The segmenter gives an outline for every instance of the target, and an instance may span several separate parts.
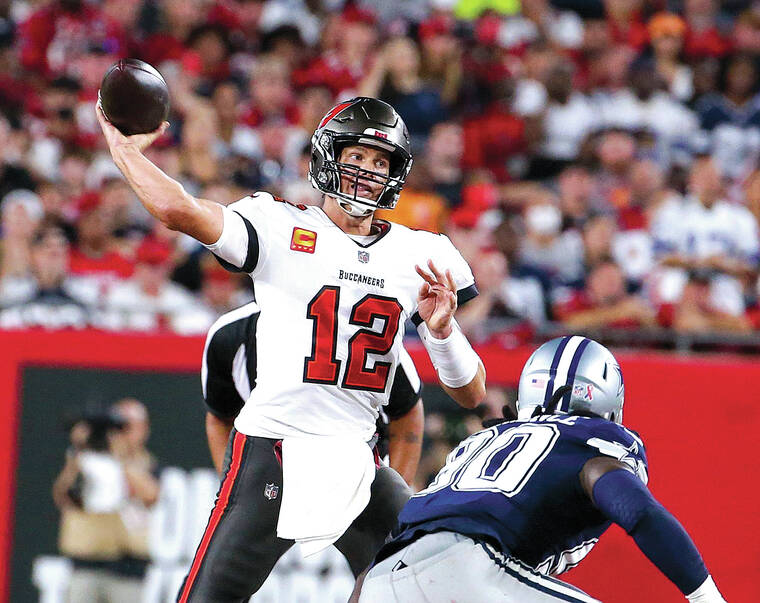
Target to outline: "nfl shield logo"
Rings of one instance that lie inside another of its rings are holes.
[[[271,484],[266,484],[264,491],[264,496],[269,500],[275,499],[278,495],[279,490],[279,486],[278,486],[273,483]]]
[[[369,259],[369,254],[368,252],[363,250],[359,250],[358,253],[358,260],[362,263],[368,263]]]

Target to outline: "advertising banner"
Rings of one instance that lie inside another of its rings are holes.
[[[151,564],[147,577],[147,598],[152,602],[172,600],[203,530],[217,485],[206,447],[198,372],[203,341],[194,337],[113,335],[87,331],[50,333],[38,332],[0,333],[0,399],[4,419],[0,424],[0,509],[6,528],[0,538],[0,600],[60,602],[70,568],[56,553],[59,515],[51,496],[52,483],[63,464],[68,441],[66,421],[86,404],[108,404],[127,396],[139,398],[147,406],[152,422],[148,446],[160,462],[161,497],[151,518]],[[760,412],[755,384],[760,381],[760,362],[734,355],[681,357],[666,354],[617,352],[626,379],[626,425],[640,433],[646,445],[650,464],[650,486],[655,496],[679,518],[696,542],[728,601],[753,601],[760,572],[756,563],[760,556],[760,507],[756,504],[760,474],[753,457],[760,428]],[[603,601],[625,602],[684,600],[678,591],[659,573],[620,529],[612,528],[579,567],[562,576]],[[302,560],[295,548],[282,561],[254,601],[342,601],[351,590],[352,579],[342,558],[333,548],[318,558]],[[495,346],[480,347],[491,385],[514,386],[530,349],[505,350]],[[409,348],[424,381],[435,382],[435,375],[423,349],[411,342]]]

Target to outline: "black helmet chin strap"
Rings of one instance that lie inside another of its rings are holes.
[[[552,414],[554,413],[559,402],[568,392],[572,391],[572,386],[568,384],[558,388],[554,393],[550,399],[547,405],[542,409],[541,407],[537,407],[537,410],[539,410],[539,414]],[[535,416],[535,410],[534,413]]]

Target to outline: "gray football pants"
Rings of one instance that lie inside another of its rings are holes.
[[[574,586],[536,572],[519,562],[503,555],[490,546],[457,533],[440,532],[425,535],[376,565],[368,572],[361,590],[360,603],[443,603],[547,603],[561,601],[573,603],[600,603]]]

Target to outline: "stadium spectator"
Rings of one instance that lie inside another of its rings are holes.
[[[70,251],[69,269],[72,274],[78,276],[88,276],[96,280],[102,289],[106,290],[111,284],[120,279],[125,279],[131,276],[133,271],[133,264],[117,251],[114,233],[114,214],[103,203],[99,193],[90,191],[83,194],[76,201],[77,218],[76,223],[76,244]]]
[[[688,59],[693,59],[707,57],[722,57],[731,51],[731,42],[726,33],[719,28],[717,18],[719,8],[715,0],[684,0],[684,12],[687,25],[687,29],[684,52]]]
[[[614,43],[628,46],[637,51],[642,50],[648,41],[648,32],[642,20],[643,4],[642,0],[604,0],[604,6],[610,38]]]
[[[710,281],[709,273],[702,271],[692,271],[682,290],[680,297],[675,303],[666,303],[661,305],[657,312],[657,320],[660,325],[667,328],[671,328],[678,333],[687,334],[721,332],[747,332],[752,329],[750,319],[743,314],[737,315],[720,310],[711,302]]]
[[[105,16],[98,7],[81,0],[55,0],[38,9],[20,27],[19,43],[21,50],[21,64],[27,69],[43,76],[63,73],[76,68],[79,60],[92,50],[96,48],[109,55],[110,62],[125,56],[127,49],[127,42],[125,33],[117,22]]]
[[[561,213],[554,204],[541,203],[527,207],[524,213],[526,233],[519,246],[519,262],[523,270],[528,270],[541,280],[546,295],[555,287],[580,281],[583,276],[583,243],[581,235],[576,230],[561,231]]]
[[[594,329],[606,327],[623,328],[632,328],[652,326],[655,324],[655,313],[641,297],[626,294],[625,281],[622,270],[613,261],[609,260],[598,264],[590,271],[585,289],[577,291],[568,291],[553,304],[553,312],[562,325],[572,331]]]
[[[299,91],[297,102],[298,122],[297,126],[305,142],[307,142],[312,132],[315,130],[322,118],[330,108],[333,102],[333,98],[329,89],[324,86],[308,86]]]
[[[212,101],[219,125],[219,137],[218,144],[223,146],[225,155],[242,155],[250,159],[255,157],[257,148],[254,132],[250,127],[240,123],[240,114],[241,94],[238,84],[233,80],[227,80],[216,85],[212,97]]]
[[[291,202],[296,203],[301,203],[305,205],[321,205],[322,199],[319,193],[308,180],[309,167],[311,158],[311,142],[306,142],[302,147],[300,152],[295,161],[295,166],[292,158],[290,161],[292,171],[296,177],[283,184],[280,193],[282,197]]]
[[[509,275],[509,267],[505,256],[499,250],[489,249],[480,252],[473,263],[474,274],[480,295],[458,312],[457,318],[463,330],[476,340],[486,338],[489,334],[486,326],[488,319],[498,319],[499,324],[512,323],[508,326],[501,326],[500,332],[506,328],[513,332],[526,330],[526,321],[535,326],[541,326],[545,321],[543,292],[537,280],[528,278],[514,278]]]
[[[181,136],[183,143],[180,149],[181,169],[187,180],[192,186],[201,187],[212,182],[218,181],[221,175],[221,167],[222,151],[215,143],[219,138],[219,125],[217,115],[210,103],[200,101],[195,103],[182,126]]]
[[[583,226],[582,232],[584,256],[584,261],[586,269],[584,273],[589,274],[598,265],[606,261],[610,258],[612,251],[612,245],[617,229],[614,219],[608,215],[601,214],[590,217]]]
[[[43,216],[43,207],[39,196],[31,191],[23,189],[17,189],[4,196],[0,205],[0,225],[3,235],[0,248],[2,252],[0,256],[0,278],[19,276],[25,274],[29,267],[32,238]]]
[[[552,46],[564,50],[571,51],[580,47],[583,41],[584,31],[583,21],[577,13],[567,10],[561,10],[552,5],[548,0],[534,0],[521,3],[522,13],[504,21],[499,33],[500,40],[512,40],[530,43],[540,38],[546,39]]]
[[[754,278],[760,246],[758,239],[758,224],[753,215],[744,207],[726,202],[723,197],[724,190],[720,171],[715,161],[707,156],[695,161],[690,172],[688,196],[682,200],[671,200],[660,207],[655,216],[652,229],[660,265],[665,269],[657,276],[656,295],[661,303],[674,303],[680,296],[690,271],[708,271],[710,283],[710,302],[715,309],[736,316],[742,315],[745,311],[744,290],[749,278]]]
[[[755,57],[744,55],[734,55],[727,62],[722,75],[721,93],[705,94],[695,106],[700,119],[701,127],[710,133],[710,142],[713,154],[723,170],[733,179],[741,178],[754,167],[760,152],[760,94],[758,94],[758,70]]]
[[[754,0],[737,17],[732,36],[736,50],[754,53],[760,52],[760,4]]]
[[[204,23],[193,30],[185,43],[189,48],[189,52],[196,62],[195,71],[201,82],[201,89],[205,92],[211,91],[216,83],[223,81],[230,76],[229,56],[232,49],[228,36],[228,30],[220,24]]]
[[[57,151],[52,146],[48,149],[33,146],[31,150],[34,156],[32,159],[35,169],[40,161],[52,160],[48,179],[55,181],[67,200],[76,200],[86,192],[86,177],[92,156],[82,149],[72,148],[64,152],[59,156]],[[49,141],[63,148],[61,142],[52,137],[47,137],[43,140]],[[43,172],[47,176],[49,172]]]
[[[454,33],[456,22],[452,15],[442,11],[433,14],[419,25],[418,33],[420,44],[422,67],[422,77],[440,91],[441,99],[446,106],[452,106],[459,98],[462,79],[462,59],[463,49]]]
[[[540,276],[547,300],[554,286],[585,282],[590,266],[582,258],[611,256],[624,272],[627,285],[649,297],[654,305],[677,304],[689,274],[653,262],[652,240],[657,240],[659,257],[685,202],[674,196],[690,193],[695,153],[711,154],[724,179],[721,197],[742,214],[760,154],[760,123],[757,91],[760,20],[756,1],[722,5],[712,0],[651,4],[613,0],[582,8],[541,1],[507,3],[487,13],[483,3],[350,2],[327,5],[279,0],[244,2],[163,1],[143,5],[107,0],[97,7],[78,0],[48,0],[42,4],[13,3],[0,30],[0,198],[17,189],[31,190],[41,198],[46,222],[55,222],[73,242],[69,275],[95,274],[104,295],[110,284],[131,274],[133,254],[153,227],[113,170],[91,110],[103,71],[119,56],[137,56],[158,66],[170,86],[172,100],[171,129],[146,155],[194,194],[206,191],[229,202],[262,187],[296,202],[314,203],[319,196],[307,181],[310,136],[328,107],[365,87],[396,104],[409,125],[417,148],[410,182],[420,181],[418,190],[409,189],[389,219],[449,233],[471,258],[501,239],[494,229],[510,230],[508,267],[513,277]],[[746,272],[739,279],[719,269],[709,279],[738,282],[716,307],[737,317],[753,302],[756,275]],[[196,250],[172,241],[172,276],[202,296],[201,275]],[[28,249],[12,226],[0,239],[4,253],[0,263],[28,276]],[[558,231],[544,236],[518,218],[547,201],[561,212]],[[580,234],[589,220],[599,225],[598,213],[617,223],[611,238],[595,252],[583,251]],[[556,254],[556,266],[521,257],[556,247],[555,239],[572,243]]]
[[[281,125],[295,125],[298,121],[298,113],[290,81],[290,70],[287,63],[279,57],[272,55],[264,55],[257,60],[253,67],[249,87],[251,102],[245,110],[242,118],[244,123],[253,128],[257,128],[268,122],[275,122]]]
[[[587,97],[581,92],[573,88],[574,67],[571,62],[559,59],[548,72],[544,83],[548,96],[547,106],[543,119],[543,140],[531,172],[534,178],[539,179],[555,175],[579,154],[580,148],[584,140],[600,123],[600,118]]]
[[[433,127],[428,139],[425,157],[426,163],[435,191],[446,199],[450,207],[458,206],[461,201],[461,191],[463,176],[462,162],[464,149],[463,130],[459,124],[452,122],[442,122]]]
[[[150,557],[149,552],[150,509],[158,500],[159,495],[158,468],[157,460],[147,447],[150,430],[150,421],[146,406],[135,398],[124,398],[111,405],[115,415],[123,421],[123,426],[112,445],[113,454],[119,460],[129,487],[129,494],[120,513],[121,519],[124,524],[126,537],[121,558],[114,569],[120,588],[130,590],[134,593],[141,592]]]
[[[581,227],[587,218],[589,211],[588,203],[593,187],[593,180],[588,170],[581,166],[570,166],[561,171],[557,178],[557,191],[563,222],[563,229]]]
[[[423,145],[426,137],[435,124],[448,118],[439,89],[425,83],[421,76],[421,61],[419,49],[413,40],[407,37],[398,37],[389,41],[378,52],[371,69],[358,85],[359,95],[381,98],[395,107],[407,125],[412,139],[419,146]]]
[[[42,327],[52,329],[85,327],[89,324],[90,314],[89,309],[97,300],[98,291],[91,281],[71,276],[67,273],[69,245],[62,231],[55,226],[43,224],[34,233],[30,242],[29,265],[26,271],[16,274],[6,274],[0,281],[0,325],[4,328]]]
[[[145,16],[147,22],[142,25],[147,35],[140,45],[141,58],[153,65],[159,65],[166,61],[182,61],[185,66],[190,67],[193,63],[193,57],[187,56],[187,50],[184,43],[196,26],[203,22],[205,16],[204,11],[205,3],[200,0],[165,0],[152,6],[152,10],[146,12]]]
[[[201,299],[211,310],[215,318],[237,307],[253,301],[249,283],[239,275],[233,274],[226,270],[210,255],[204,252],[200,260],[200,268],[202,277],[201,294]]]
[[[417,163],[407,180],[398,202],[397,206],[394,210],[378,211],[376,215],[381,218],[402,224],[411,228],[426,230],[434,232],[442,232],[448,213],[447,200],[433,190],[432,183],[427,166],[423,164]]]
[[[669,165],[673,153],[676,149],[686,147],[689,142],[688,135],[697,129],[697,120],[693,113],[678,102],[668,93],[661,90],[662,84],[654,61],[647,59],[639,59],[630,66],[629,73],[630,88],[624,88],[613,93],[599,108],[606,126],[633,130],[643,130],[651,133],[655,136],[657,145],[656,153],[662,165]]]
[[[635,138],[628,130],[617,128],[611,128],[596,137],[594,146],[595,156],[598,162],[594,177],[594,183],[590,200],[590,208],[596,212],[605,213],[614,213],[628,206],[630,199],[630,173],[637,149]]]
[[[322,55],[313,60],[305,69],[299,70],[294,74],[294,82],[297,86],[320,85],[327,86],[336,98],[350,98],[364,75],[370,66],[370,52],[375,44],[377,36],[376,22],[374,14],[350,4],[340,16],[326,23],[322,36],[325,49]]]
[[[498,182],[504,183],[514,179],[519,165],[525,163],[525,154],[538,134],[537,126],[530,120],[521,117],[514,112],[512,104],[514,93],[514,82],[506,78],[492,83],[488,95],[490,101],[483,111],[466,119],[463,124],[464,148],[463,167],[468,170],[485,170]]]
[[[114,284],[107,293],[104,302],[106,310],[111,316],[114,325],[121,325],[121,329],[144,331],[167,329],[179,330],[187,334],[204,332],[209,326],[207,314],[199,312],[199,303],[186,289],[168,280],[171,269],[171,249],[165,244],[155,240],[146,239],[137,251],[134,278]],[[185,314],[194,318],[199,320],[189,320]]]
[[[0,111],[0,137],[4,142],[0,149],[0,198],[16,189],[34,189],[36,184],[35,178],[28,168],[26,157],[30,144],[30,135],[22,129],[17,119],[6,118]]]
[[[681,102],[688,102],[694,94],[693,77],[691,68],[683,62],[682,55],[686,25],[685,21],[678,15],[671,13],[658,13],[650,19],[647,25],[657,74],[665,84],[666,88],[675,99]]]
[[[149,432],[147,412],[139,401],[129,398],[120,401],[110,409],[89,410],[71,426],[69,435],[71,446],[67,451],[65,463],[53,486],[53,498],[61,513],[59,551],[71,560],[73,568],[69,587],[68,600],[73,602],[86,601],[104,601],[108,603],[129,603],[142,600],[143,579],[147,563],[147,518],[145,510],[157,501],[159,484],[153,474],[156,462],[144,446]]]
[[[757,66],[754,58],[748,55],[735,55],[728,62],[725,69],[721,86],[722,93],[708,95],[702,98],[697,106],[701,127],[707,130],[712,130],[721,125],[726,123],[739,127],[760,127],[760,102],[757,97]]]

